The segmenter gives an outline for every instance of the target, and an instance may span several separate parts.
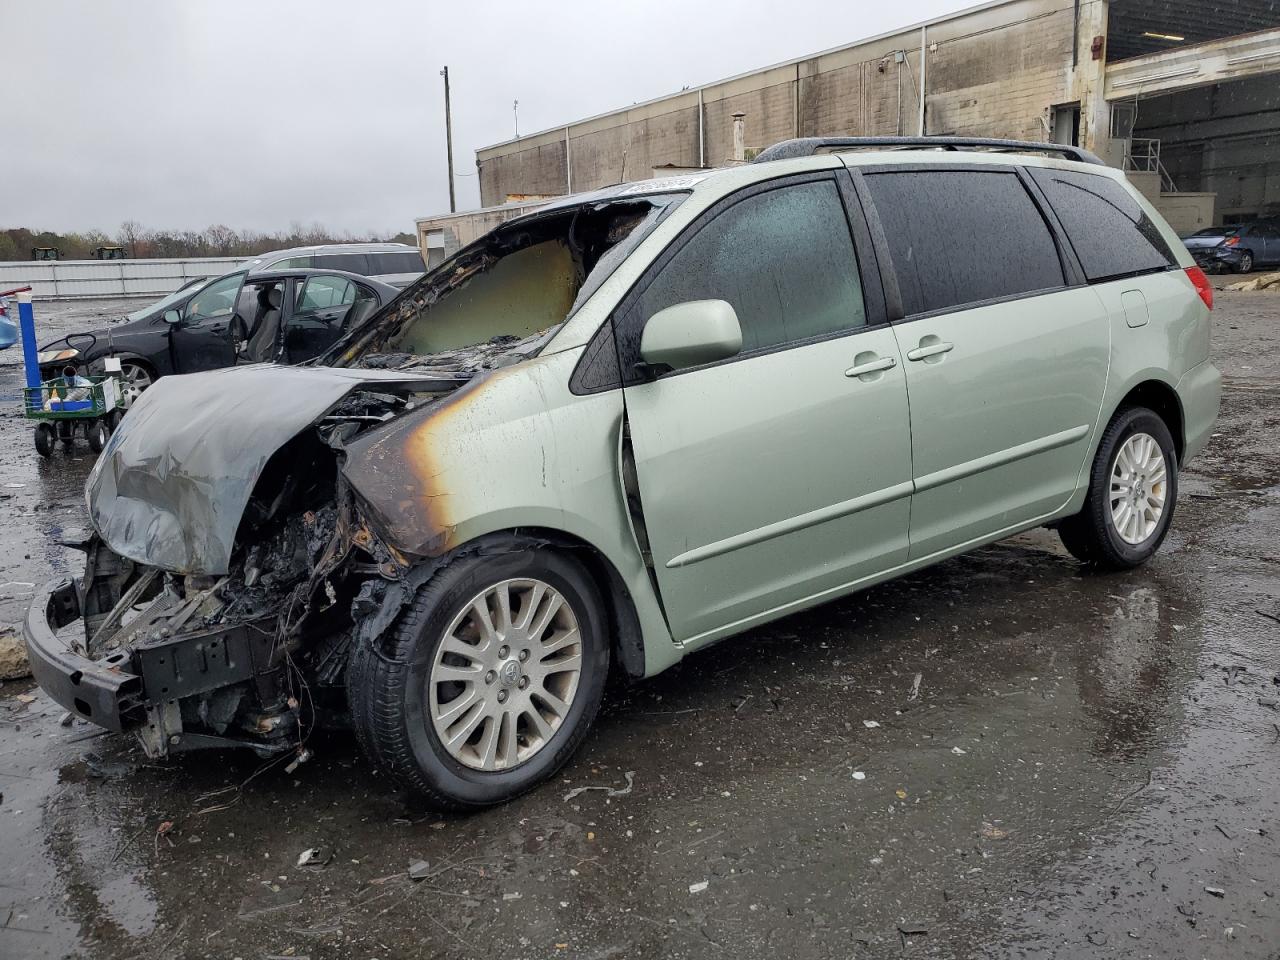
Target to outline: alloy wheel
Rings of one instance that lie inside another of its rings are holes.
[[[121,370],[123,382],[122,387],[122,403],[126,408],[131,406],[145,389],[152,385],[153,379],[149,371],[144,367],[136,363],[125,361],[122,365]]]
[[[1155,533],[1166,508],[1167,484],[1167,467],[1163,451],[1154,437],[1145,433],[1134,433],[1117,450],[1110,474],[1110,514],[1113,527],[1122,540],[1131,545],[1140,545]]]
[[[535,579],[511,579],[493,585],[475,596],[452,620],[437,649],[428,682],[429,713],[434,731],[450,757],[470,768],[485,771],[509,770],[531,758],[550,742],[567,718],[581,679],[583,645],[577,616],[565,597],[548,583]]]

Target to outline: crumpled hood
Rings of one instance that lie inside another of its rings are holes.
[[[109,441],[85,484],[88,512],[96,531],[114,552],[137,562],[182,574],[218,575],[227,573],[235,534],[256,482],[270,457],[353,389],[367,383],[405,382],[405,377],[394,372],[357,369],[283,367],[264,364],[162,378],[140,396]]]

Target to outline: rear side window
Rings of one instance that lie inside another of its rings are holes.
[[[864,326],[866,319],[854,247],[839,191],[832,181],[824,180],[781,187],[743,198],[710,220],[676,253],[639,298],[633,316],[639,322],[626,324],[637,342],[625,353],[637,353],[639,332],[645,320],[666,307],[693,300],[722,299],[734,306],[743,332],[743,354]]]
[[[1105,176],[1032,167],[1030,173],[1045,194],[1062,224],[1088,280],[1094,282],[1163,269],[1175,265],[1174,257],[1158,230],[1135,198],[1120,184]]]
[[[368,255],[369,267],[369,275],[373,276],[422,272],[426,269],[420,254],[416,252],[405,252],[403,253],[385,253]]]
[[[865,179],[886,235],[907,316],[954,308],[983,301],[1062,287],[1065,282],[1057,247],[1041,213],[1014,172],[930,170],[867,174]]]
[[[368,264],[366,254],[360,254],[333,254],[315,255],[313,265],[317,268],[349,272],[368,276]]]

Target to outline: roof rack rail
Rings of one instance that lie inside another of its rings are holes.
[[[919,137],[897,136],[877,137],[814,137],[790,139],[776,143],[759,153],[751,162],[762,162],[812,156],[816,154],[865,149],[896,149],[909,150],[938,149],[951,151],[970,150],[1023,153],[1037,152],[1059,154],[1071,161],[1103,165],[1103,161],[1092,152],[1076,146],[1055,143],[989,138],[977,138],[946,136]]]

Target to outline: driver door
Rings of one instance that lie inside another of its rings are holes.
[[[235,362],[235,349],[230,329],[246,274],[238,273],[223,278],[207,286],[188,302],[179,321],[171,329],[170,344],[174,368],[181,374],[232,366]]]
[[[643,515],[662,601],[675,638],[691,646],[846,592],[852,583],[905,561],[908,549],[911,473],[910,428],[903,366],[885,308],[858,202],[832,173],[769,181],[732,196],[701,216],[655,265],[616,319],[627,417]],[[725,300],[733,307],[742,330],[742,351],[728,360],[665,372],[648,379],[636,374],[640,339],[646,320],[669,306],[696,300]]]

